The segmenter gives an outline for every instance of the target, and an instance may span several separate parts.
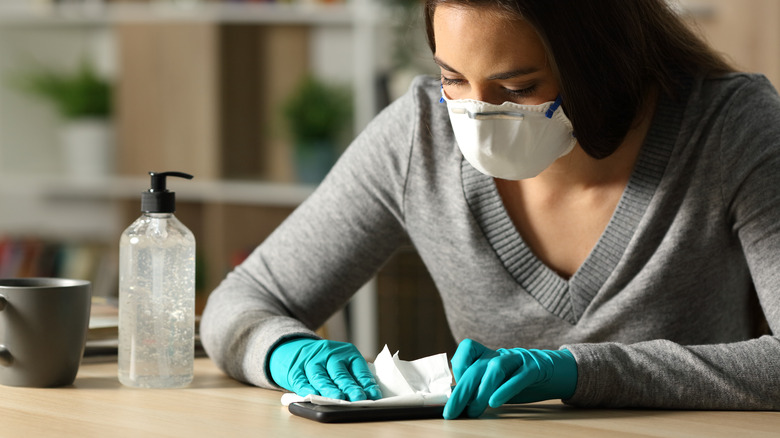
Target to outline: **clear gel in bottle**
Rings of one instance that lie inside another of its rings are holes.
[[[118,377],[122,385],[147,388],[173,388],[187,386],[193,379],[195,299],[195,240],[192,232],[175,217],[175,193],[166,189],[166,177],[178,177],[192,179],[191,175],[178,172],[150,172],[151,188],[142,194],[142,215],[123,232],[120,239],[119,276],[119,328]]]

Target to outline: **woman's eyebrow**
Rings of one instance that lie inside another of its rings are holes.
[[[540,69],[537,67],[528,67],[510,71],[498,73],[492,75],[487,78],[489,80],[502,80],[514,78],[538,72]],[[440,59],[435,56],[433,58],[434,62],[442,68],[452,73],[460,74],[458,71],[445,63]]]
[[[526,68],[520,69],[495,74],[488,77],[489,80],[499,80],[515,78],[521,76],[527,75],[538,72],[541,69],[534,67],[530,67]]]
[[[442,68],[448,71],[453,73],[460,74],[458,71],[448,65],[438,58],[439,57],[434,56],[433,58],[434,62]]]

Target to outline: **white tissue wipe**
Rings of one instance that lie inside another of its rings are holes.
[[[427,388],[419,382],[421,380],[415,369],[408,369],[398,357],[398,353],[392,356],[390,354],[386,344],[383,349],[377,356],[373,363],[369,363],[369,368],[375,377],[384,397],[388,397],[412,394],[423,391]]]
[[[310,396],[302,397],[291,393],[283,394],[282,399],[282,404],[287,405],[293,402],[307,401],[317,404],[332,404],[362,406],[374,406],[378,405],[395,406],[415,406],[445,404],[451,392],[452,377],[446,353],[437,354],[412,361],[403,361],[398,358],[398,351],[392,357],[386,344],[373,363],[369,363],[369,367],[381,389],[383,398],[375,401],[371,400],[351,402],[318,396]]]
[[[418,393],[450,393],[452,379],[446,353],[426,357],[412,361],[404,361],[399,359],[397,351],[391,358],[387,345],[379,354],[373,364],[369,364],[379,384],[384,396],[391,396]]]

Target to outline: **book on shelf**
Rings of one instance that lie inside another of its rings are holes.
[[[92,296],[116,296],[117,268],[115,255],[109,245],[100,243],[50,240],[28,236],[0,236],[0,278],[43,277],[69,278],[92,281]]]

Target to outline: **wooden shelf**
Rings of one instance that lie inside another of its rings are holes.
[[[0,175],[0,193],[20,195],[46,199],[52,201],[80,201],[133,200],[140,199],[141,192],[149,188],[149,177],[113,177],[86,179],[63,176],[21,175],[7,175]],[[169,189],[176,192],[177,200],[187,202],[193,202],[281,207],[295,207],[305,200],[313,191],[315,187],[306,185],[247,181],[214,181],[198,180],[197,177],[190,181],[173,181]]]
[[[325,26],[345,26],[353,24],[358,20],[366,20],[377,21],[379,17],[376,7],[357,4],[327,4],[213,3],[180,4],[162,3],[140,4],[132,3],[111,4],[87,6],[67,5],[44,7],[0,7],[0,26],[63,26],[108,25],[120,23],[145,22],[215,22],[229,24],[295,24]]]

